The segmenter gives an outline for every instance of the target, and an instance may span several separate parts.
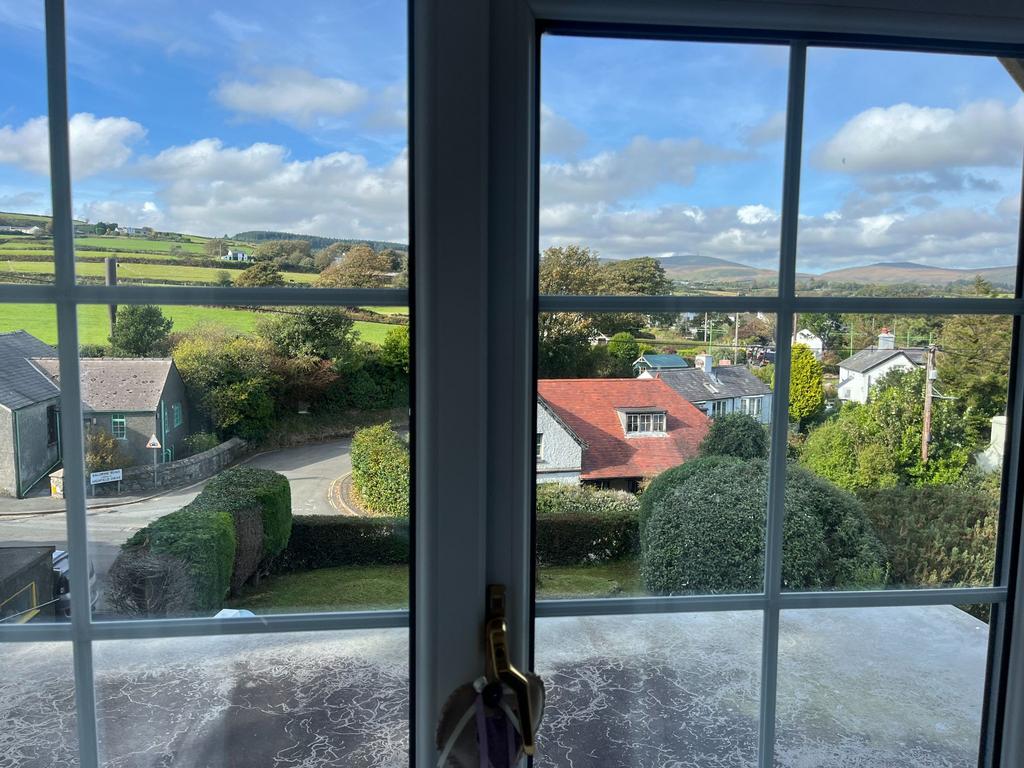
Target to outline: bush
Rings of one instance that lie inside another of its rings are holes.
[[[665,471],[655,477],[648,485],[640,497],[639,524],[642,546],[644,539],[643,532],[654,508],[660,504],[666,496],[673,492],[676,487],[684,483],[692,474],[713,469],[721,465],[728,467],[735,466],[738,462],[735,457],[715,456],[703,457],[700,462],[692,460]]]
[[[390,423],[379,425],[358,430],[352,440],[351,455],[353,489],[361,506],[369,513],[377,516],[406,518],[409,514],[409,453],[407,445],[392,429]]]
[[[603,562],[636,556],[639,551],[639,502],[634,495],[617,491],[603,491],[587,486],[552,483],[545,483],[537,486],[537,511],[536,556],[540,565],[579,565]]]
[[[86,432],[85,439],[85,464],[87,472],[95,472],[133,466],[135,461],[123,451],[119,442],[108,431],[101,429],[91,429]]]
[[[215,434],[207,432],[197,432],[186,437],[184,441],[191,455],[205,452],[217,447],[221,442]]]
[[[271,471],[243,467],[226,470],[215,477],[189,505],[156,520],[133,535],[123,546],[110,572],[110,601],[119,611],[129,614],[153,616],[170,612],[203,613],[219,609],[225,597],[268,566],[270,560],[281,554],[287,544],[291,527],[291,504],[289,483],[285,477]],[[181,592],[181,596],[167,595],[164,590],[173,588]],[[144,582],[138,580],[141,573],[147,574]]]
[[[700,446],[700,454],[704,456],[710,455],[731,456],[743,459],[767,458],[769,451],[769,439],[765,427],[756,419],[748,415],[740,413],[731,413],[717,418],[712,421],[710,428]]]
[[[714,456],[696,459],[670,471],[671,476],[663,481],[660,475],[644,495],[647,509],[643,530],[641,572],[646,588],[653,593],[730,592],[760,591],[763,578],[764,526],[767,503],[767,463],[764,459],[747,460]],[[790,465],[787,472],[784,529],[783,586],[788,589],[827,588],[877,584],[883,577],[881,546],[869,526],[857,499],[806,471]]]
[[[996,523],[998,516],[998,499],[978,489],[947,486],[924,486],[865,490],[859,494],[867,515],[886,548],[889,562],[889,583],[895,586],[923,587],[940,586],[988,586],[993,583],[996,547]]]
[[[406,564],[410,559],[409,520],[396,518],[369,518],[315,515],[311,516],[296,516],[293,520],[291,537],[285,550],[272,566],[275,572],[299,571],[344,566]]]

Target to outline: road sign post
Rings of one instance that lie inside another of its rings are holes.
[[[145,447],[153,449],[153,472],[154,488],[157,484],[158,452],[161,448],[161,444],[154,432]]]

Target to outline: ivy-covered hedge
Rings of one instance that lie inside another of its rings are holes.
[[[292,532],[287,548],[275,562],[273,568],[275,572],[297,571],[331,567],[367,565],[386,565],[408,563],[410,558],[410,537],[408,520],[396,518],[371,518],[315,515],[311,516],[297,516],[293,519]]]
[[[547,483],[537,486],[537,517],[536,550],[538,563],[542,565],[578,565],[610,561],[635,556],[639,553],[639,503],[636,497],[624,492],[595,490],[592,486]]]
[[[241,467],[226,470],[215,477],[189,505],[156,520],[136,533],[124,544],[110,571],[109,600],[120,613],[145,616],[207,613],[220,608],[225,597],[267,566],[286,547],[291,530],[291,496],[287,479],[272,471]]]
[[[408,518],[409,513],[409,451],[407,445],[392,428],[389,423],[358,430],[352,440],[351,455],[353,489],[361,506],[371,515],[383,517]]]
[[[643,524],[641,574],[647,589],[653,593],[734,592],[760,591],[763,581],[764,525],[767,502],[767,461],[715,456],[696,459],[659,477],[644,494],[647,514]],[[881,586],[885,580],[883,550],[856,498],[804,469],[790,465],[787,470],[783,538],[783,587],[790,589],[821,589],[855,586]]]

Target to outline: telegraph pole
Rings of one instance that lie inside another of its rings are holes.
[[[934,359],[935,347],[930,345],[926,351],[924,405],[921,450],[921,459],[923,463],[927,463],[929,456],[929,447],[931,427],[932,405],[932,398],[933,394],[932,379],[934,368]]]
[[[108,286],[117,286],[117,261],[116,257],[105,257],[105,284]],[[117,304],[110,304],[108,308],[110,335],[113,335],[114,329],[116,322],[117,308]]]

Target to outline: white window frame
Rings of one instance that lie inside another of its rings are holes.
[[[127,440],[127,418],[126,414],[123,413],[119,414],[111,414],[111,433],[114,438],[118,440]]]
[[[626,434],[664,433],[666,424],[666,414],[662,412],[648,411],[650,412],[626,412]]]
[[[763,396],[752,396],[741,398],[741,412],[750,416],[760,418],[763,411]]]
[[[729,401],[725,399],[720,399],[718,400],[713,400],[708,402],[708,416],[713,419],[727,414]]]
[[[1024,375],[1013,369],[1004,491],[1004,522],[996,586],[986,588],[784,594],[781,590],[781,532],[785,451],[772,452],[764,590],[761,594],[533,601],[531,522],[534,489],[535,381],[533,365],[536,311],[754,312],[777,313],[777,390],[787,390],[793,313],[838,307],[847,312],[1000,314],[1014,316],[1014,361],[1024,359],[1021,325],[1024,303],[1019,286],[1013,299],[894,299],[797,297],[793,288],[805,46],[825,41],[949,50],[975,49],[1024,56],[1024,9],[1008,2],[964,9],[957,0],[935,0],[924,12],[918,0],[881,0],[867,8],[850,0],[692,0],[687,3],[643,0],[410,0],[410,207],[413,290],[126,286],[85,285],[76,283],[68,147],[64,0],[46,0],[47,70],[55,277],[50,285],[0,285],[0,301],[56,305],[60,349],[78,350],[77,307],[82,304],[411,306],[413,311],[413,586],[410,611],[377,611],[266,616],[225,620],[209,618],[94,622],[90,613],[87,558],[74,556],[88,551],[79,360],[71,353],[60,358],[68,538],[71,553],[71,623],[0,625],[0,643],[66,641],[72,644],[80,767],[98,768],[92,643],[103,640],[403,627],[411,628],[412,764],[424,768],[436,762],[433,732],[441,706],[454,687],[478,676],[483,664],[479,631],[484,612],[482,585],[492,581],[507,584],[510,649],[515,662],[530,667],[533,617],[756,609],[764,615],[759,751],[762,768],[772,766],[779,621],[781,609],[983,603],[994,604],[983,755],[984,767],[1024,765],[1024,611],[1011,611],[1024,583],[1018,490]],[[638,34],[686,39],[760,39],[788,45],[791,55],[779,296],[773,297],[536,297],[539,31],[557,27],[564,32]],[[784,445],[787,398],[773,398],[773,442]]]

